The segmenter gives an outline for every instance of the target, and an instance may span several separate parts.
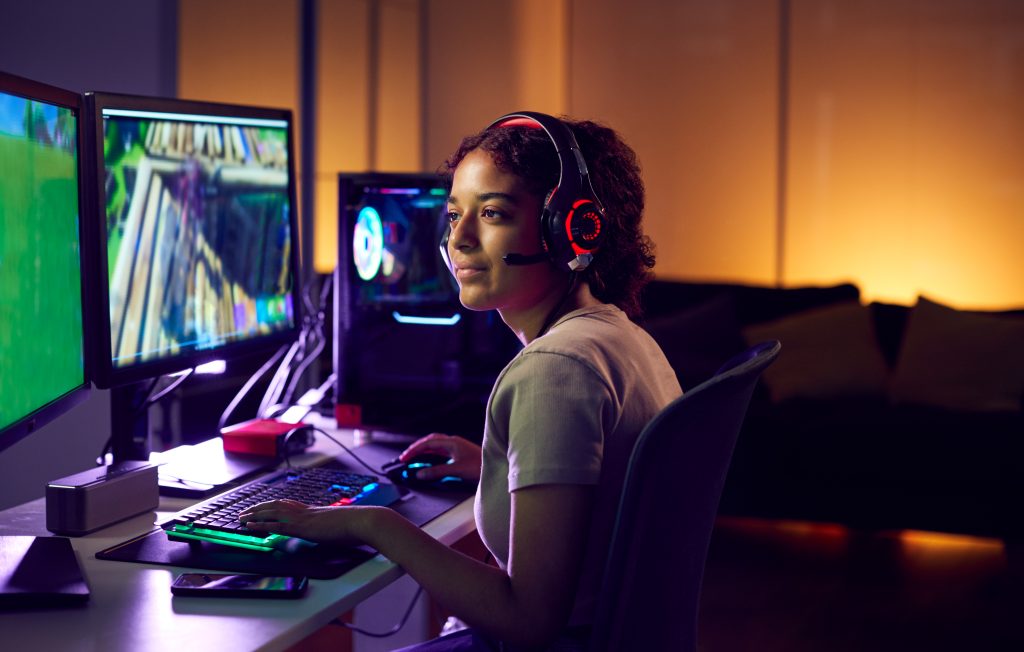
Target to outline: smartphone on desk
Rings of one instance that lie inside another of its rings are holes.
[[[283,576],[271,576],[248,574],[184,573],[176,578],[171,586],[172,594],[182,596],[262,598],[266,599],[297,598],[304,594],[308,584],[307,577]]]

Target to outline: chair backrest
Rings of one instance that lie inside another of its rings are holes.
[[[707,552],[724,482],[749,401],[760,374],[779,355],[780,343],[772,340],[753,347],[727,362],[715,375],[669,405],[647,425],[637,440],[630,459],[596,612],[590,648],[591,652],[627,650],[695,651],[698,604]]]

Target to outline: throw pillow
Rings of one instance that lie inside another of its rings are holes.
[[[659,345],[676,373],[682,388],[688,390],[708,379],[732,356],[743,349],[743,342],[736,319],[735,305],[731,296],[724,294],[708,300],[690,309],[648,321],[644,326]]]
[[[890,387],[890,398],[895,403],[914,404],[958,410],[994,412],[1021,410],[1024,396],[1024,320],[1008,316],[962,311],[919,297],[909,317],[895,372]]]
[[[782,342],[782,351],[778,359],[764,374],[764,382],[773,401],[778,402],[798,398],[822,399],[852,396],[868,396],[883,397],[885,393],[887,369],[876,340],[872,319],[868,308],[855,301],[845,301],[831,305],[801,312],[773,321],[751,326],[742,331],[749,345],[774,338]]]

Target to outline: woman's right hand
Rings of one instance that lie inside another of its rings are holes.
[[[400,454],[399,460],[405,463],[420,455],[429,454],[443,455],[451,459],[448,464],[420,468],[416,478],[429,481],[442,478],[446,476],[454,476],[473,481],[479,481],[481,472],[482,452],[479,446],[461,437],[433,433],[416,441]]]

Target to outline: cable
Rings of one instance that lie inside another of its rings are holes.
[[[156,403],[173,391],[192,375],[196,369],[190,368],[157,394],[153,397],[152,393],[156,386],[156,383],[154,383],[142,405],[136,411],[141,411]]]
[[[422,586],[419,586],[401,619],[392,629],[385,632],[371,632],[350,623],[347,623],[337,618],[331,621],[331,624],[344,627],[355,632],[369,637],[378,638],[385,638],[393,635],[402,629],[407,622],[415,605],[423,591]]]
[[[290,345],[283,345],[273,356],[250,377],[225,409],[220,418],[218,424],[218,432],[224,428],[231,414],[257,381],[282,357]]]
[[[256,415],[261,418],[265,417],[268,409],[271,405],[275,404],[280,396],[282,383],[287,376],[287,370],[290,366],[293,359],[304,342],[304,333],[301,333],[299,339],[292,343],[273,376],[261,402]]]
[[[219,423],[219,429],[223,429],[231,414],[242,400],[252,389],[256,382],[266,374],[274,364],[278,364],[258,407],[256,416],[260,418],[269,418],[274,410],[282,406],[282,394],[284,404],[290,403],[301,376],[326,347],[326,338],[323,333],[324,313],[314,308],[308,287],[301,298],[308,312],[296,341],[284,346],[246,382],[223,413]],[[326,282],[321,290],[320,303],[325,303],[329,295],[330,283]]]
[[[323,395],[329,387],[335,383],[336,379],[336,373],[331,373],[320,386],[319,385],[316,391],[320,394]]]
[[[324,310],[332,287],[332,276],[327,276],[321,288],[319,300],[320,304],[319,308],[314,306],[310,297],[309,286],[304,294],[304,302],[308,310],[304,325],[303,334],[307,336],[306,344],[310,342],[316,342],[311,346],[312,352],[307,354],[304,346],[301,358],[292,375],[291,380],[288,384],[281,401],[285,405],[290,405],[297,387],[306,371],[313,362],[315,362],[326,346],[327,340],[325,333],[326,314]]]
[[[304,358],[296,368],[284,394],[283,403],[287,405],[291,403],[295,390],[303,375],[308,368],[317,358],[324,349],[327,341],[321,336],[312,353]]]
[[[327,432],[317,427],[306,424],[301,424],[284,435],[286,439],[291,434],[300,430],[307,429],[314,431],[312,432],[320,433],[339,446],[360,464],[372,473],[376,475],[387,475],[384,471],[374,468],[357,455],[351,449]],[[290,466],[289,455],[287,451],[287,446],[285,446],[286,456],[285,462]]]

